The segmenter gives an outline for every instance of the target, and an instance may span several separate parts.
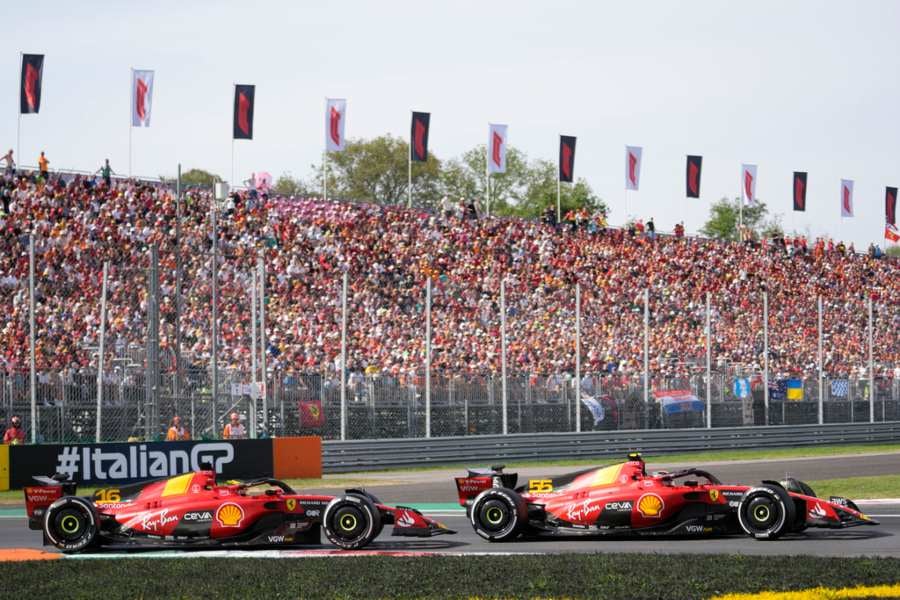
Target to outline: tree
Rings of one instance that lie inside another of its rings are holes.
[[[486,145],[480,145],[466,152],[459,158],[445,162],[441,171],[442,191],[454,201],[459,198],[481,199],[483,209],[490,209],[491,214],[511,214],[517,204],[522,202],[527,195],[530,171],[526,155],[517,149],[510,147],[507,151],[505,173],[491,174],[490,179],[490,207],[484,206],[487,197],[486,190]]]
[[[198,169],[192,169],[182,174],[182,186],[191,186],[212,187],[214,183],[224,181],[219,176],[204,170]]]
[[[556,203],[558,176],[558,168],[556,164],[545,160],[540,160],[535,162],[529,170],[527,189],[524,199],[510,211],[510,214],[528,218],[533,218],[541,216],[548,206],[556,208]],[[584,179],[579,179],[573,184],[564,183],[560,185],[560,201],[562,218],[569,211],[584,208],[592,212],[599,211],[606,214],[608,209],[604,202],[598,197]]]
[[[310,195],[310,191],[306,183],[299,179],[294,177],[289,173],[283,173],[276,181],[272,189],[276,195],[291,197],[296,197]]]
[[[741,216],[741,199],[737,198],[733,200],[724,197],[710,207],[710,218],[701,229],[702,233],[712,238],[735,241],[739,240],[738,227],[739,219],[742,215],[743,226],[758,234],[768,237],[783,235],[783,231],[777,216],[767,220],[768,210],[765,203],[758,201],[748,206],[744,206]]]
[[[328,156],[328,196],[351,200],[373,202],[379,204],[405,204],[407,199],[409,146],[406,141],[387,135],[368,140],[349,140],[344,152],[331,152]],[[440,198],[440,161],[430,154],[426,163],[412,163],[412,186],[413,202],[417,205],[436,205]],[[313,166],[316,189],[322,189],[322,164]]]
[[[556,206],[556,179],[558,174],[555,165],[548,161],[529,162],[526,154],[511,146],[507,151],[506,173],[490,175],[490,212],[495,215],[540,218],[547,206]],[[477,198],[483,202],[486,198],[486,145],[480,145],[464,153],[460,158],[447,161],[442,171],[443,192],[455,200],[461,196],[468,199]],[[574,185],[564,184],[561,189],[561,202],[563,216],[569,209],[585,207],[592,211],[596,210],[607,211],[606,205],[596,196],[585,180],[580,179]]]
[[[885,254],[888,256],[895,257],[900,257],[900,246],[890,246],[885,250]]]

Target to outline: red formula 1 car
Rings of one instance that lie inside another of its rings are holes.
[[[76,496],[75,483],[47,477],[35,477],[42,485],[25,488],[29,528],[43,531],[44,543],[69,553],[102,546],[187,548],[285,546],[320,543],[320,529],[330,542],[343,549],[361,549],[378,536],[384,524],[392,524],[394,536],[430,537],[454,532],[409,507],[387,507],[365,490],[349,490],[339,497],[299,494],[284,482],[269,478],[218,484],[213,470],[203,470],[169,478],[119,487],[100,489],[90,498]]]
[[[509,541],[522,534],[536,536],[706,536],[744,533],[758,539],[775,539],[786,533],[802,531],[808,527],[841,528],[863,525],[878,525],[877,521],[863,514],[852,501],[837,496],[826,500],[817,497],[809,486],[798,480],[764,481],[759,486],[725,485],[708,472],[693,468],[672,472],[647,473],[641,455],[633,452],[624,463],[581,471],[553,479],[530,479],[527,486],[516,487],[517,474],[502,473],[502,466],[481,470],[470,470],[467,477],[456,478],[460,504],[466,507],[468,516],[477,534],[490,541]]]

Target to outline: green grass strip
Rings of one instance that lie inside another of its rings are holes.
[[[0,564],[0,578],[32,597],[63,598],[305,598],[309,599],[404,598],[430,599],[481,598],[598,598],[613,599],[706,598],[731,592],[751,593],[766,590],[798,590],[818,586],[842,588],[860,585],[892,584],[900,581],[900,558],[836,558],[715,555],[594,554],[584,555],[437,557],[412,558],[372,557],[289,559],[220,558],[131,560],[57,561]]]

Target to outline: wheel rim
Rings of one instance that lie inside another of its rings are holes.
[[[367,519],[361,510],[355,506],[341,506],[335,512],[333,521],[335,534],[340,538],[344,540],[354,540],[363,534],[366,528]]]
[[[768,497],[763,496],[752,499],[747,508],[747,513],[751,527],[756,530],[763,531],[768,529],[776,522],[778,515],[778,509],[774,502]]]
[[[484,528],[492,532],[500,531],[506,527],[509,523],[511,514],[508,506],[500,500],[493,499],[486,502],[480,510],[480,519]]]
[[[60,512],[55,521],[57,530],[66,541],[72,541],[77,539],[83,535],[87,526],[87,522],[83,515],[79,511],[71,509],[67,509]]]

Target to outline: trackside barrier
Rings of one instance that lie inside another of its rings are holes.
[[[0,491],[4,491],[9,489],[10,480],[9,457],[9,446],[4,445],[0,445]]]
[[[163,478],[199,469],[210,462],[223,479],[251,479],[263,477],[320,477],[322,470],[320,437],[309,436],[276,439],[85,444],[0,446],[0,489],[19,488],[33,483],[33,476],[61,473],[69,476],[80,485],[99,486],[124,484],[151,479]]]
[[[779,426],[701,429],[615,431],[599,431],[583,433],[515,434],[504,436],[486,436],[377,440],[327,441],[323,444],[323,469],[325,473],[335,473],[430,465],[442,465],[466,463],[476,465],[516,460],[579,459],[612,456],[625,456],[627,452],[637,450],[651,455],[706,450],[753,449],[848,444],[887,443],[900,441],[900,421],[883,423]]]

